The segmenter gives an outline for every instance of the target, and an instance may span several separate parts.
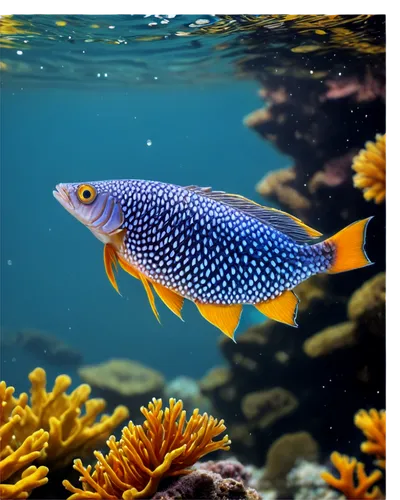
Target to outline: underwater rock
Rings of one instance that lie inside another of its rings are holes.
[[[4,341],[5,345],[10,347],[14,345],[22,348],[44,362],[59,366],[68,366],[75,367],[81,365],[83,360],[83,356],[80,352],[64,343],[54,335],[35,329],[21,329],[16,332],[11,333]]]
[[[229,459],[224,460],[200,462],[195,465],[195,469],[206,470],[215,473],[219,474],[223,478],[228,479],[228,478],[240,481],[246,486],[248,485],[251,478],[251,473],[248,468],[247,468],[237,460]]]
[[[298,459],[295,465],[287,476],[287,486],[294,500],[335,500],[340,498],[340,494],[337,492],[329,488],[327,484],[321,477],[321,473],[327,471],[327,468],[317,463],[308,461],[306,460]]]
[[[288,474],[292,469],[298,459],[302,459],[310,461],[317,461],[319,454],[319,448],[318,444],[308,432],[303,432],[289,433],[284,435],[275,441],[269,449],[267,455],[264,475],[260,480],[260,489],[274,487],[284,499],[289,494],[288,487],[286,480]]]
[[[123,404],[129,408],[130,412],[130,416],[132,420],[141,416],[140,410],[141,406],[146,405],[149,400],[153,397],[163,395],[165,381],[163,375],[154,369],[145,366],[138,362],[127,359],[111,359],[109,361],[95,365],[84,366],[78,370],[79,375],[83,381],[89,384],[92,388],[93,392],[103,398],[112,406],[115,404]]]
[[[246,488],[243,482],[230,478],[223,478],[221,475],[214,472],[203,470],[197,470],[187,475],[182,476],[177,479],[153,496],[153,500],[173,500],[178,498],[185,499],[191,499],[222,500],[229,499],[252,500],[262,500],[261,495],[251,488]]]

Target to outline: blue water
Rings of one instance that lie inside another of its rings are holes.
[[[69,90],[65,88],[28,89],[18,88],[3,90],[1,104],[1,325],[10,332],[23,328],[32,328],[51,333],[83,354],[85,364],[102,362],[114,357],[134,359],[159,370],[169,379],[179,375],[201,378],[211,367],[223,363],[217,341],[223,335],[201,317],[192,303],[185,301],[182,322],[158,301],[162,325],[155,320],[142,285],[121,271],[118,278],[122,298],[113,290],[104,273],[102,246],[85,227],[68,214],[53,197],[52,191],[57,183],[124,178],[142,178],[186,185],[195,184],[236,193],[261,201],[255,191],[255,184],[267,171],[287,166],[290,162],[241,123],[245,115],[260,106],[256,83],[234,82],[230,85],[151,89],[115,89]],[[44,364],[21,351],[17,350],[8,356],[2,356],[1,379],[12,380],[17,392],[27,389],[27,375],[35,366]],[[55,366],[45,366],[50,380],[61,372]],[[238,332],[244,331],[252,319],[244,313]],[[71,370],[74,382],[79,380]]]

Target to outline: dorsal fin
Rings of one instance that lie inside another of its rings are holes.
[[[230,194],[222,191],[212,191],[211,187],[188,186],[184,188],[194,192],[200,195],[227,205],[246,214],[258,220],[263,223],[271,226],[290,237],[298,243],[306,243],[314,239],[321,237],[321,233],[303,223],[301,220],[287,213],[277,209],[263,206],[242,196],[234,194]]]

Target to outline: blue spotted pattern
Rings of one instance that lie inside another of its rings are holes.
[[[117,180],[91,183],[99,193],[108,191],[119,203],[124,215],[123,227],[127,229],[125,240],[124,257],[148,277],[187,298],[203,303],[226,304],[254,304],[276,297],[286,290],[290,290],[312,275],[326,271],[332,263],[334,250],[328,243],[300,244],[287,235],[233,207],[205,196],[198,191],[164,183],[138,180]]]

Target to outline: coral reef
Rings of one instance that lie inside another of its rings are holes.
[[[154,395],[159,396],[163,396],[165,381],[163,375],[154,369],[145,366],[137,362],[127,359],[112,359],[108,361],[97,365],[83,366],[78,371],[79,375],[83,381],[90,385],[95,394],[103,398],[111,405],[123,404],[129,409],[131,420],[141,416],[138,409],[152,399]]]
[[[362,149],[358,155],[354,157],[352,168],[356,173],[353,178],[354,186],[362,190],[364,197],[367,201],[373,200],[378,204],[384,201],[386,194],[386,135],[377,134],[375,143],[371,141],[366,142],[365,149]]]
[[[252,327],[237,336],[237,344],[220,339],[220,348],[229,365],[212,369],[200,382],[201,391],[211,400],[216,415],[226,416],[233,444],[232,451],[240,460],[260,466],[264,463],[265,454],[274,442],[283,435],[298,432],[309,432],[320,446],[322,460],[327,459],[326,450],[332,449],[339,438],[344,442],[350,441],[354,431],[342,409],[355,413],[366,399],[374,405],[383,405],[385,400],[385,337],[375,333],[385,331],[385,313],[384,273],[379,273],[350,296],[339,295],[330,287],[331,276],[317,276],[306,281],[296,290],[301,300],[298,313],[298,321],[301,327],[295,331],[273,321],[268,321]],[[374,315],[374,321],[368,319],[368,310]]]
[[[94,452],[97,462],[92,472],[92,466],[84,467],[81,460],[75,460],[74,468],[80,472],[83,489],[74,487],[69,481],[64,481],[64,486],[74,494],[68,500],[76,500],[84,498],[99,499],[103,498],[128,500],[134,498],[147,498],[156,492],[161,479],[191,473],[190,467],[203,456],[216,450],[229,450],[230,441],[227,435],[217,441],[213,440],[226,429],[223,420],[219,421],[205,413],[201,416],[196,409],[188,421],[181,401],[170,399],[168,407],[162,410],[162,400],[153,398],[146,408],[142,407],[141,411],[146,419],[143,425],[134,425],[132,421],[123,429],[121,440],[116,442],[114,435],[106,442],[111,451],[105,458],[101,452]]]
[[[297,460],[302,459],[310,461],[317,461],[319,454],[319,447],[317,443],[308,432],[298,432],[285,434],[274,442],[269,449],[267,455],[264,473],[260,480],[259,488],[264,489],[273,488],[278,491],[279,496],[284,498],[288,496],[289,492],[287,484],[287,477],[289,473],[293,468]]]
[[[188,475],[180,477],[169,486],[154,495],[152,500],[176,500],[174,499],[213,500],[237,499],[246,500],[262,500],[261,495],[257,493],[254,489],[247,487],[241,481],[230,478],[223,478],[220,474],[204,470],[196,470]]]
[[[208,471],[219,474],[222,478],[229,479],[233,479],[236,481],[241,481],[246,487],[249,483],[252,475],[248,468],[247,468],[236,459],[229,459],[225,460],[200,462],[196,464],[195,468]]]
[[[372,409],[368,412],[365,410],[361,410],[355,415],[354,420],[355,425],[363,432],[367,440],[361,444],[361,451],[367,454],[373,455],[378,458],[377,465],[382,468],[386,468],[386,412],[382,409],[379,413],[376,409]]]
[[[375,500],[384,498],[383,494],[376,484],[382,477],[382,473],[378,470],[373,471],[368,477],[366,473],[364,464],[353,458],[333,452],[331,456],[332,462],[339,472],[340,476],[338,479],[331,474],[326,472],[322,472],[321,476],[329,485],[343,493],[346,499],[357,500]],[[354,481],[354,472],[356,474],[358,486]],[[373,486],[371,493],[367,491]]]
[[[0,385],[0,499],[19,499],[28,498],[32,490],[47,483],[48,468],[44,466],[37,467],[31,464],[39,458],[44,449],[48,446],[49,433],[41,429],[28,436],[16,446],[14,442],[14,435],[16,428],[26,416],[26,410],[19,405],[24,403],[23,395],[17,400],[13,397],[14,387],[7,387],[3,380]]]
[[[99,451],[93,452],[98,463],[84,467],[80,457],[74,461],[74,472],[81,475],[82,490],[73,486],[79,476],[74,477],[66,468],[75,456],[83,457],[97,445],[101,445],[110,433],[127,415],[127,408],[118,407],[112,417],[103,416],[99,423],[94,423],[98,414],[104,406],[104,401],[88,400],[90,388],[84,385],[80,386],[68,396],[65,391],[71,383],[66,375],[58,377],[51,392],[46,392],[46,376],[44,370],[38,368],[29,375],[32,384],[31,407],[26,393],[21,394],[18,399],[13,397],[14,389],[6,386],[5,382],[0,382],[0,461],[1,475],[0,498],[27,498],[36,487],[40,492],[33,498],[66,498],[66,489],[73,493],[69,499],[94,498],[124,499],[135,498],[176,498],[177,491],[184,498],[200,498],[261,500],[260,496],[248,483],[251,477],[250,471],[236,460],[197,462],[204,456],[219,450],[229,450],[231,444],[227,435],[217,439],[226,429],[224,422],[195,409],[188,420],[182,402],[171,398],[167,408],[162,409],[162,400],[153,399],[146,408],[142,407],[141,411],[145,418],[143,425],[134,425],[132,421],[123,429],[120,442],[111,435],[107,442],[110,452],[105,456]],[[66,487],[61,493],[58,489],[61,476],[71,477],[61,482]],[[86,414],[80,418],[80,407],[85,402]]]
[[[235,459],[229,459],[225,460],[200,462],[194,465],[195,472],[170,481],[167,487],[162,481],[160,490],[152,499],[165,500],[178,498],[205,499],[218,499],[239,498],[245,500],[261,500],[262,497],[258,494],[250,483],[253,479],[253,473],[250,467],[245,467]]]
[[[61,375],[56,378],[53,389],[48,393],[46,389],[46,372],[41,368],[36,368],[29,376],[32,385],[31,392],[31,404],[28,406],[28,397],[25,393],[21,395],[19,405],[25,410],[25,414],[14,428],[13,444],[16,446],[37,430],[43,429],[49,433],[48,445],[37,461],[43,464],[51,464],[52,469],[60,468],[70,463],[74,457],[87,455],[99,444],[104,442],[112,430],[128,417],[128,409],[123,406],[118,406],[111,415],[102,415],[100,421],[95,421],[106,406],[105,401],[100,399],[88,399],[91,391],[89,386],[84,384],[78,387],[70,394],[65,393],[72,383],[68,375]],[[81,416],[83,404],[85,411]]]
[[[352,352],[352,366],[359,379],[369,383],[380,391],[384,385],[384,369],[382,372],[382,364],[378,363],[379,358],[384,364],[385,346],[385,317],[386,295],[385,287],[386,281],[385,273],[380,273],[364,283],[358,290],[356,290],[349,299],[347,307],[347,321],[328,327],[306,339],[303,346],[304,352],[312,358],[325,357],[325,362],[329,363],[337,350],[337,355],[347,359]],[[370,349],[373,344],[374,350]],[[379,379],[379,384],[375,384]]]
[[[69,465],[76,456],[83,457],[92,452],[94,448],[104,443],[110,432],[128,417],[128,409],[122,406],[117,407],[111,416],[105,414],[96,422],[100,414],[105,409],[105,400],[89,399],[90,387],[86,385],[78,386],[69,396],[66,392],[71,384],[71,379],[66,375],[61,375],[57,378],[51,391],[46,391],[46,372],[41,368],[37,368],[28,375],[32,385],[30,401],[27,394],[23,393],[17,398],[13,397],[14,389],[6,386],[4,381],[0,383],[0,398],[1,402],[0,427],[1,448],[0,453],[1,481],[7,483],[0,486],[1,498],[27,498],[32,490],[47,483],[47,476]],[[45,498],[44,493],[40,493],[40,498]]]
[[[346,499],[362,500],[367,499],[383,499],[384,495],[377,484],[382,479],[383,475],[381,471],[375,470],[368,476],[365,471],[365,465],[354,457],[350,458],[337,452],[331,453],[331,460],[333,464],[339,472],[339,478],[328,472],[322,472],[321,477],[329,485],[343,493]],[[375,455],[377,459],[377,465],[382,468],[386,468],[386,413],[384,409],[379,412],[375,409],[371,409],[368,413],[366,410],[359,410],[354,417],[354,422],[357,427],[362,430],[368,441],[361,443],[361,451],[368,454]],[[372,491],[367,491],[372,487]]]
[[[321,477],[322,472],[326,472],[326,467],[322,466],[317,463],[301,459],[296,461],[296,464],[287,476],[287,488],[294,500],[334,500],[339,499],[339,493],[331,489],[327,483]]]

